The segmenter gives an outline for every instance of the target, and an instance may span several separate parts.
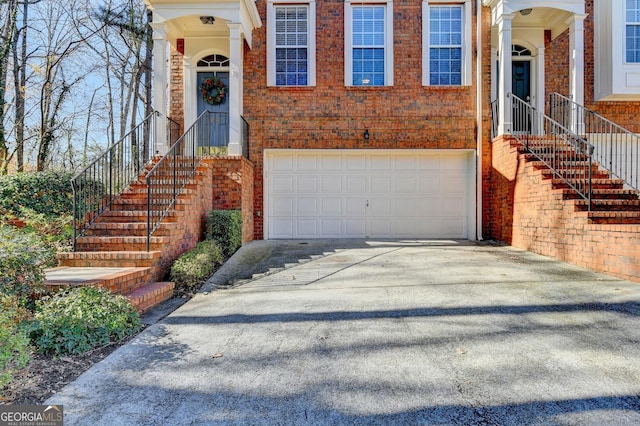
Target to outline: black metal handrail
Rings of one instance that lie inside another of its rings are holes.
[[[512,122],[513,128],[511,133],[515,139],[527,149],[537,160],[542,162],[552,171],[554,175],[561,179],[581,197],[588,201],[588,210],[591,211],[593,169],[595,165],[593,161],[594,146],[585,139],[573,133],[570,129],[538,110],[530,104],[512,94],[508,94],[513,112]]]
[[[161,116],[158,112],[153,112],[118,141],[110,146],[97,158],[72,178],[71,183],[73,195],[73,207],[74,251],[78,237],[83,235],[89,227],[113,202],[118,195],[133,182],[137,180],[143,168],[148,164],[156,149],[157,138],[156,133],[158,121]],[[171,141],[179,131],[179,124],[167,118],[167,136]]]
[[[150,251],[152,235],[175,204],[178,197],[183,191],[184,187],[194,178],[196,170],[201,163],[203,157],[214,155],[227,155],[229,142],[229,114],[205,111],[198,117],[193,125],[170,147],[168,151],[154,166],[146,175],[147,193],[147,251]],[[249,130],[247,122],[242,118],[243,125],[242,144],[243,155],[248,156],[248,136]]]
[[[497,99],[490,103],[491,109],[491,125],[492,123],[491,131],[491,135],[492,139],[498,136],[498,110],[499,106],[498,101]]]
[[[580,134],[594,146],[594,160],[614,176],[623,180],[630,187],[636,190],[640,190],[640,136],[628,130],[593,111],[586,108],[567,97],[554,92],[550,96],[549,105],[549,115],[555,120],[568,128],[577,128]]]

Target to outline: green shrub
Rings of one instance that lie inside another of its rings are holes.
[[[7,385],[13,378],[13,373],[27,364],[30,359],[30,342],[26,332],[21,326],[28,317],[28,312],[23,308],[18,305],[15,298],[0,295],[0,389]]]
[[[57,355],[74,354],[82,353],[94,348],[105,345],[112,341],[118,341],[141,330],[141,324],[139,316],[128,300],[123,296],[114,294],[105,289],[89,287],[82,287],[41,299],[37,304],[37,309],[30,335],[38,350],[43,353],[53,353]]]
[[[17,218],[21,216],[23,208],[31,209],[35,212],[49,216],[71,215],[73,208],[71,182],[72,175],[68,173],[45,172],[31,173],[24,172],[12,175],[0,176],[0,206],[14,214]]]
[[[11,296],[24,301],[32,294],[42,293],[44,289],[44,268],[55,260],[55,251],[47,245],[34,233],[25,233],[19,230],[6,226],[0,228],[0,294]]]
[[[208,216],[206,230],[206,239],[210,239],[218,242],[225,256],[230,256],[242,245],[242,216],[240,211],[236,210],[212,210]]]
[[[24,207],[20,216],[21,220],[25,222],[24,232],[31,232],[39,235],[46,244],[53,252],[64,251],[70,251],[73,241],[73,219],[71,215],[65,214],[58,216],[49,216]],[[51,263],[46,266],[54,267],[55,263]]]
[[[206,280],[212,276],[218,266],[223,263],[224,257],[222,251],[217,242],[210,240],[206,240],[197,244],[195,248],[182,254],[173,264],[170,273],[171,281],[175,282],[178,291],[189,292],[197,290]]]

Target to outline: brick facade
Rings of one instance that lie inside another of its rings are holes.
[[[394,2],[394,87],[344,87],[344,2],[316,2],[316,52],[317,70],[315,87],[266,87],[266,25],[253,32],[252,49],[246,51],[244,61],[244,115],[251,127],[250,159],[255,163],[255,239],[263,239],[263,150],[278,148],[337,149],[405,149],[409,148],[434,149],[476,149],[476,94],[475,59],[473,63],[473,85],[460,87],[422,87],[422,1]],[[262,20],[266,23],[266,1],[258,0],[257,5]],[[484,42],[487,58],[490,51],[488,33]],[[489,66],[485,69],[487,93],[489,82]],[[364,140],[363,135],[366,128],[370,134],[370,140]],[[487,8],[485,14],[488,24],[490,15]],[[474,47],[476,33],[471,29]]]

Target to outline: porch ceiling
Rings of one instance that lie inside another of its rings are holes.
[[[516,13],[513,22],[513,28],[541,28],[547,30],[551,30],[552,38],[555,38],[564,32],[569,26],[567,22],[572,15],[572,13],[558,9],[548,8],[532,8],[530,13],[528,15],[524,15],[521,13]]]

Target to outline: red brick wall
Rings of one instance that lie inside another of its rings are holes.
[[[563,200],[561,191],[552,189],[550,181],[542,179],[542,175],[523,159],[511,145],[511,139],[499,138],[493,142],[493,166],[491,175],[492,189],[488,200],[493,218],[489,231],[492,237],[516,247],[559,259],[566,262],[621,278],[640,282],[640,225],[595,225],[589,224],[585,213],[575,213],[573,200]]]
[[[184,69],[183,56],[172,45],[170,53],[169,100],[169,117],[179,123],[182,129],[184,129]]]
[[[243,243],[248,242],[253,240],[254,231],[253,226],[253,197],[254,189],[253,185],[254,175],[254,166],[245,157],[222,157],[211,160],[213,168],[213,183],[212,200],[214,209],[227,210],[242,210],[243,226],[242,233]]]
[[[255,163],[255,238],[263,239],[262,215],[263,205],[263,148],[313,148],[354,149],[379,148],[475,148],[475,114],[476,86],[450,88],[422,87],[422,2],[418,0],[394,3],[394,87],[344,87],[344,2],[316,2],[317,86],[309,88],[288,88],[266,87],[266,25],[253,33],[252,49],[245,52],[244,115],[251,127],[250,159]],[[266,1],[258,0],[257,5],[262,20],[266,23]],[[369,129],[370,139],[365,141],[362,134]],[[487,30],[486,34],[487,58],[489,34]],[[471,30],[475,47],[475,30]],[[475,61],[472,68],[475,82]],[[489,12],[485,9],[488,23]]]

